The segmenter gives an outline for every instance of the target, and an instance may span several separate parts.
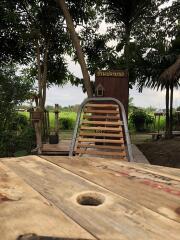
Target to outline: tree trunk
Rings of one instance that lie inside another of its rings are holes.
[[[127,26],[126,24],[126,29],[125,40],[124,55],[125,57],[126,67],[128,71],[128,76],[129,76],[130,66],[130,28],[129,23]],[[129,87],[128,89],[128,99],[129,97]],[[128,106],[127,108],[127,117],[128,115]],[[129,84],[129,77],[128,78],[128,86]]]
[[[171,138],[173,134],[172,135],[173,127],[173,89],[174,91],[173,87],[174,89],[173,82],[170,87],[171,92],[170,95],[170,113],[169,128],[169,132]]]
[[[36,46],[37,61],[38,75],[38,97],[36,103],[36,107],[38,107],[42,106],[42,80],[41,67],[40,56],[40,52],[39,43],[37,39]],[[39,121],[34,123],[36,138],[36,146],[38,154],[41,154],[42,150],[42,127],[41,118]]]
[[[48,40],[45,46],[45,51],[44,56],[43,67],[42,82],[42,105],[40,107],[44,110],[46,100],[46,96],[47,82],[47,76],[48,62],[48,58],[49,44],[49,40]]]
[[[125,38],[125,42],[124,53],[125,57],[126,67],[129,73],[130,63],[130,28],[129,24],[127,24],[125,30],[126,28]]]
[[[56,0],[63,12],[64,16],[66,20],[67,27],[71,37],[71,39],[76,50],[77,55],[79,63],[81,67],[82,72],[84,80],[84,84],[87,92],[88,97],[92,97],[93,95],[92,89],[90,81],[90,78],[86,64],[85,59],[80,43],[80,41],[76,32],[75,29],[72,18],[70,14],[67,6],[65,2],[65,0]]]
[[[39,43],[37,39],[36,44],[36,49],[37,53],[36,51],[37,56],[37,60],[38,76],[38,97],[39,99],[38,106],[41,106],[42,104],[42,82],[41,67],[40,56],[40,52]]]
[[[166,122],[165,137],[168,138],[169,138],[169,84],[167,84],[166,87]]]

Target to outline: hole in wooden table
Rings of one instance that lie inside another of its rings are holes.
[[[90,193],[85,193],[81,194],[77,197],[77,201],[80,205],[87,206],[98,206],[103,204],[105,200],[105,198],[102,194],[93,192],[88,192]]]
[[[87,240],[89,239],[81,238],[71,238],[67,237],[69,238],[63,237],[57,237],[45,236],[41,236],[31,233],[33,234],[27,234],[21,235],[15,240]]]

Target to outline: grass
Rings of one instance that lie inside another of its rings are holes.
[[[160,118],[159,125],[159,129],[160,131],[164,131],[165,127],[165,123],[166,119],[165,121],[165,116],[161,116]],[[158,118],[156,120],[155,129],[157,132],[158,128]]]
[[[60,112],[59,117],[59,119],[70,119],[74,122],[76,121],[76,117],[77,113],[75,112]],[[49,113],[50,128],[52,129],[54,128],[55,114],[52,112]],[[19,112],[19,114],[21,114],[27,117],[28,120],[29,118],[29,112]]]

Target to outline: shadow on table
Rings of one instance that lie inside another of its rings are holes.
[[[39,236],[35,234],[24,234],[26,235],[21,235],[15,240],[89,240],[91,239],[79,238],[71,238],[57,237],[43,236]]]

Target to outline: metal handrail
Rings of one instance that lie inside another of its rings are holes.
[[[128,157],[128,161],[133,162],[133,159],[132,148],[129,133],[128,128],[126,115],[124,107],[122,103],[118,100],[117,99],[108,97],[109,98],[99,98],[93,97],[95,98],[88,98],[83,101],[79,108],[77,115],[76,122],[74,130],[74,132],[71,143],[70,147],[69,156],[73,156],[74,148],[75,148],[76,140],[78,132],[78,129],[81,118],[81,114],[85,105],[89,102],[95,102],[100,101],[98,102],[105,101],[109,101],[117,103],[121,110],[124,127],[125,136],[127,147]]]

